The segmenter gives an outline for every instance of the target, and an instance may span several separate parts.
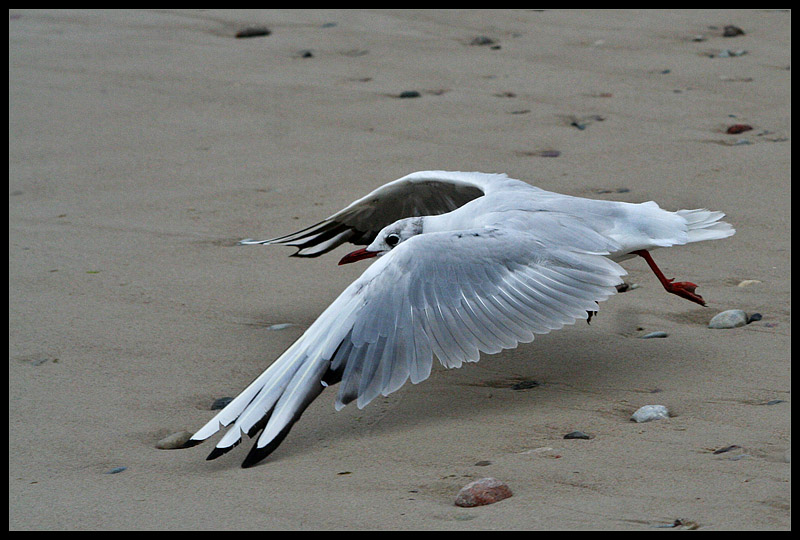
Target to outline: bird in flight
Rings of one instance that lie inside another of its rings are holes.
[[[705,306],[694,284],[666,278],[649,253],[652,249],[732,236],[734,227],[720,219],[725,214],[704,209],[667,211],[651,201],[640,204],[582,198],[546,191],[505,175],[474,172],[421,171],[387,183],[320,222],[298,232],[264,241],[244,240],[239,243],[297,246],[296,257],[317,257],[345,243],[365,246],[344,256],[338,264],[376,259],[281,356],[193,436],[184,446],[195,446],[225,427],[229,427],[207,459],[216,459],[240,443],[244,434],[258,438],[241,466],[250,467],[265,458],[281,443],[308,405],[327,387],[339,383],[335,404],[337,410],[354,401],[360,409],[378,396],[393,393],[409,380],[415,384],[429,377],[434,357],[448,369],[479,360],[480,354],[495,354],[581,319],[587,319],[617,288],[626,272],[618,262],[638,256],[644,258],[666,291]]]

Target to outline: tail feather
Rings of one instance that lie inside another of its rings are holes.
[[[735,233],[735,229],[728,223],[724,221],[719,221],[726,215],[722,212],[717,212],[704,209],[696,209],[692,210],[679,210],[676,213],[685,220],[688,228],[688,243],[708,240],[725,238],[731,236]]]

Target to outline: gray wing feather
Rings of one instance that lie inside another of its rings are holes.
[[[539,190],[518,180],[509,179],[506,175],[470,172],[434,171],[420,171],[388,183],[374,190],[323,221],[299,231],[267,240],[241,240],[242,244],[250,245],[257,244],[284,245],[299,247],[294,256],[315,257],[323,254],[346,242],[358,245],[368,245],[384,227],[402,218],[443,214],[456,209],[470,201],[496,189],[510,185],[521,186],[535,190]]]

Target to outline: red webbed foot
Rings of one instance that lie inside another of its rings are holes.
[[[674,282],[674,280],[669,280],[669,284],[665,284],[665,289],[669,292],[696,303],[705,306],[706,304],[701,295],[695,293],[697,286],[696,284],[689,282]]]

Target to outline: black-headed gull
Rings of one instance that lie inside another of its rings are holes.
[[[703,209],[668,212],[652,201],[638,204],[581,198],[545,191],[501,174],[467,172],[419,171],[384,185],[321,222],[296,233],[265,241],[243,240],[243,244],[279,244],[299,247],[296,256],[316,257],[346,242],[367,246],[345,256],[339,264],[378,257],[268,369],[194,435],[186,446],[196,445],[226,426],[230,426],[207,459],[214,459],[240,443],[243,433],[251,437],[262,432],[241,466],[250,467],[264,458],[278,446],[305,409],[327,386],[340,383],[335,405],[338,410],[354,400],[361,409],[377,396],[397,391],[409,378],[415,384],[429,377],[434,356],[447,368],[478,360],[481,352],[491,355],[589,316],[603,300],[615,293],[626,272],[617,262],[639,255],[645,259],[667,291],[704,305],[693,284],[666,279],[649,254],[651,249],[731,236],[736,231],[721,219],[724,214]]]

